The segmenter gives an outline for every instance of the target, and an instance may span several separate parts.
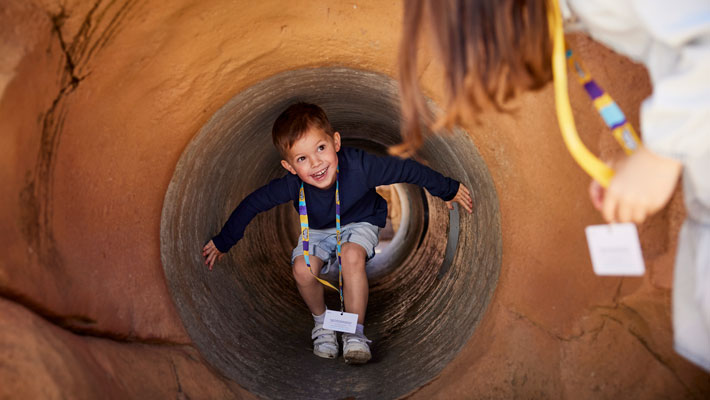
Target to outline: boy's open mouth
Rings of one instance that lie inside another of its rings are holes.
[[[314,174],[310,175],[316,180],[320,180],[324,178],[327,172],[328,168],[329,167],[327,167],[323,169]]]

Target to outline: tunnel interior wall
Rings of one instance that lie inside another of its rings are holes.
[[[449,212],[441,201],[414,189],[406,198],[413,210],[408,235],[401,245],[407,249],[392,252],[382,262],[387,273],[369,281],[371,288],[366,324],[369,338],[373,340],[374,357],[368,365],[358,368],[313,357],[310,347],[311,318],[294,287],[289,268],[290,254],[297,240],[287,220],[298,221],[291,203],[255,218],[244,238],[229,252],[228,262],[219,264],[207,274],[194,247],[216,233],[236,205],[255,188],[285,174],[271,141],[270,128],[279,113],[294,101],[307,101],[323,106],[334,129],[342,135],[344,145],[354,144],[386,154],[387,147],[399,142],[399,110],[397,84],[392,78],[376,73],[344,68],[316,68],[285,72],[269,78],[245,90],[219,110],[186,148],[166,194],[161,227],[162,258],[168,283],[187,331],[202,353],[215,367],[252,391],[269,398],[323,398],[336,397],[395,398],[407,393],[433,379],[468,341],[494,292],[501,263],[500,215],[494,186],[484,162],[466,133],[458,130],[451,137],[429,139],[418,154],[420,161],[472,188],[476,213]],[[320,385],[331,380],[339,385]],[[330,305],[337,310],[337,300]]]

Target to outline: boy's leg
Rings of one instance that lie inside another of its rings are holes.
[[[371,341],[364,335],[364,324],[369,292],[368,282],[365,266],[368,256],[373,257],[377,243],[379,228],[366,222],[347,224],[343,230],[343,243],[341,247],[341,264],[343,276],[343,284],[345,307],[347,311],[358,315],[358,324],[355,334],[343,333],[342,337],[343,345],[343,357],[346,363],[359,364],[368,362],[371,358],[371,353],[368,345]]]
[[[343,355],[346,363],[359,364],[368,362],[371,358],[371,353],[368,345],[370,341],[364,336],[363,327],[368,299],[369,290],[365,267],[366,257],[366,250],[358,243],[347,242],[342,245],[342,252],[341,256],[343,277],[343,286],[346,312],[358,314],[358,326],[355,334],[342,333]]]
[[[303,255],[294,258],[293,273],[300,293],[314,317],[315,326],[311,332],[311,339],[313,339],[313,353],[319,357],[328,358],[336,358],[338,354],[338,345],[336,336],[334,331],[323,328],[323,319],[326,310],[324,300],[324,291],[322,285],[310,272]],[[318,257],[310,256],[311,267],[315,274],[321,270],[323,263]]]
[[[299,292],[312,314],[317,315],[321,315],[325,312],[324,293],[323,286],[310,272],[303,256],[302,255],[295,258],[293,265],[292,270]],[[318,275],[324,262],[317,257],[311,255],[309,258],[311,264],[311,268],[314,274]]]
[[[341,244],[341,254],[343,281],[343,292],[346,312],[358,314],[357,324],[363,324],[364,322],[369,293],[368,282],[365,268],[366,256],[366,250],[360,245],[356,243],[349,242]]]

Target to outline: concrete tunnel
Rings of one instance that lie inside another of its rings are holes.
[[[283,173],[270,140],[270,125],[281,110],[296,99],[322,104],[346,144],[381,153],[400,140],[396,71],[402,4],[398,2],[276,2],[174,1],[169,6],[155,1],[10,1],[0,4],[0,104],[3,261],[0,265],[0,375],[0,397],[17,398],[490,398],[704,398],[710,393],[709,376],[673,353],[670,319],[670,294],[675,240],[684,212],[680,197],[639,228],[647,270],[643,278],[596,277],[592,271],[583,235],[584,226],[601,222],[585,195],[588,179],[567,154],[557,131],[551,87],[516,100],[513,114],[488,114],[445,137],[430,138],[416,159],[467,184],[474,192],[475,214],[449,212],[442,202],[414,185],[396,185],[403,218],[394,238],[369,265],[370,289],[367,330],[374,342],[372,363],[356,367],[314,357],[310,350],[310,320],[289,274],[288,259],[298,231],[294,209],[287,204],[255,218],[243,239],[211,273],[200,264],[200,246],[217,231],[238,201],[252,190]],[[580,35],[567,37],[595,76],[638,127],[638,105],[650,91],[645,69]],[[578,127],[586,144],[606,158],[619,151],[581,89],[573,84],[569,87]],[[426,53],[421,61],[423,89],[435,107],[443,101],[439,64]]]

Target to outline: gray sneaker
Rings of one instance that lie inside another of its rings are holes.
[[[371,352],[368,343],[372,342],[365,337],[356,334],[342,333],[343,349],[343,356],[347,364],[363,364],[368,362],[371,358]]]
[[[339,352],[337,338],[335,332],[331,330],[323,328],[323,324],[316,324],[312,331],[312,339],[314,339],[313,346],[313,353],[319,357],[328,358],[336,358]]]

